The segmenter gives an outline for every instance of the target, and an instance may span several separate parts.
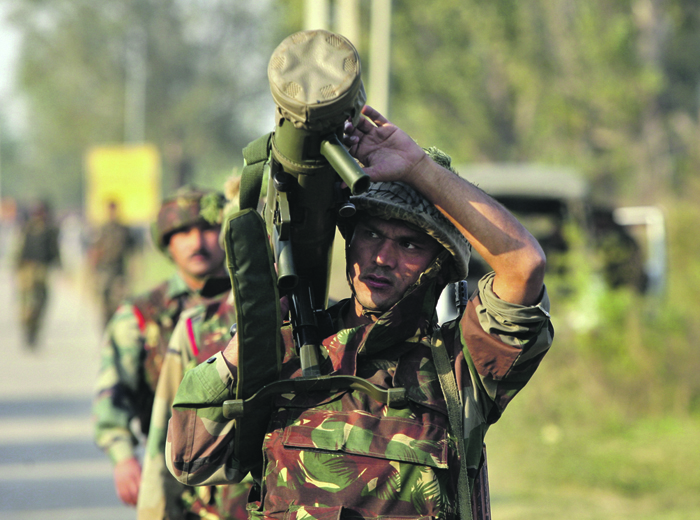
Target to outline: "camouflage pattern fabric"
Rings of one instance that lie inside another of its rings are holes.
[[[134,417],[139,420],[142,434],[148,432],[154,395],[164,356],[173,330],[182,311],[201,302],[204,296],[189,289],[180,275],[175,275],[147,293],[121,305],[108,324],[104,336],[101,352],[101,360],[92,412],[94,419],[96,444],[107,453],[114,464],[134,456],[134,447],[139,441],[130,426]],[[227,278],[210,279],[201,292],[221,293],[228,290],[230,283]]]
[[[148,432],[152,402],[163,358],[172,332],[182,310],[193,303],[195,294],[177,274],[147,293],[121,305],[107,324],[101,350],[101,361],[96,388],[96,395],[92,409],[94,420],[96,444],[107,453],[114,464],[134,456],[137,438],[131,428],[131,419],[138,418],[141,422],[141,431]]]
[[[236,320],[234,307],[228,292],[213,300],[201,302],[183,313],[172,335],[157,385],[142,475],[142,480],[137,508],[138,520],[185,519],[200,519],[214,520],[243,519],[247,517],[245,506],[251,482],[217,487],[190,487],[180,484],[166,468],[164,454],[168,422],[171,416],[171,407],[175,394],[185,372],[224,349],[230,339],[229,328]]]
[[[496,422],[507,405],[530,379],[554,339],[546,290],[537,306],[519,306],[499,300],[492,290],[493,272],[483,278],[461,317],[435,330],[435,273],[429,268],[409,292],[375,323],[347,330],[336,316],[336,334],[325,339],[322,373],[357,375],[385,388],[402,387],[408,389],[409,403],[405,409],[391,409],[354,390],[332,394],[278,395],[264,442],[260,499],[248,505],[251,518],[438,518],[454,519],[457,514],[456,492],[459,463],[431,350],[431,338],[437,333],[450,354],[464,407],[464,442],[471,486],[480,463],[484,436],[490,424]],[[175,398],[166,447],[167,466],[179,481],[191,485],[210,485],[235,480],[241,476],[233,459],[234,424],[223,417],[221,403],[231,397],[236,381],[221,353],[186,373]],[[283,377],[299,377],[301,370],[291,341],[287,341]]]

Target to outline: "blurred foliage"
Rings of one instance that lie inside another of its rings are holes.
[[[656,202],[660,193],[681,193],[698,166],[698,102],[700,5],[687,0],[635,0],[574,2],[570,0],[442,0],[427,2],[393,1],[391,118],[424,145],[438,144],[453,155],[456,163],[479,161],[528,161],[577,167],[593,181],[598,197],[611,201],[621,198],[646,203]],[[19,89],[29,105],[29,132],[5,162],[7,193],[14,194],[44,188],[44,179],[59,177],[64,181],[51,192],[75,206],[79,201],[82,152],[93,143],[120,142],[124,137],[125,84],[128,70],[126,51],[141,34],[147,36],[146,139],[157,144],[164,154],[167,190],[187,176],[214,182],[239,163],[240,148],[272,125],[272,107],[266,77],[266,64],[273,47],[286,35],[302,28],[303,0],[230,1],[226,0],[107,0],[98,3],[87,0],[0,0],[11,6],[13,25],[23,33]],[[368,72],[367,33],[365,29],[358,46]],[[369,25],[370,1],[360,1],[362,24]]]
[[[700,302],[695,295],[700,291],[700,244],[689,230],[700,217],[700,182],[690,183],[685,199],[663,199],[668,224],[669,266],[666,293],[655,297],[643,296],[628,288],[610,289],[600,277],[602,256],[586,246],[583,235],[575,229],[566,229],[570,250],[549,260],[559,268],[546,276],[556,331],[554,345],[530,383],[488,434],[493,512],[495,518],[523,520],[569,518],[578,520],[604,518],[647,520],[696,518],[700,502],[700,473],[695,470],[700,463],[696,440],[700,432],[700,351],[698,347]]]
[[[180,0],[106,0],[98,3],[88,0],[25,0],[11,3],[11,21],[24,37],[19,62],[19,89],[28,106],[28,132],[16,153],[18,159],[5,164],[6,194],[48,194],[62,206],[79,207],[81,200],[82,158],[90,145],[122,142],[125,138],[125,115],[129,77],[138,63],[127,56],[145,57],[145,83],[132,83],[133,96],[145,95],[145,140],[156,144],[163,154],[166,192],[183,182],[194,181],[217,186],[233,167],[240,165],[240,149],[261,132],[260,106],[265,106],[266,61],[274,45],[264,27],[271,22],[266,2],[244,2]]]
[[[576,422],[578,418],[595,416],[597,421],[610,425],[628,424],[643,417],[670,415],[679,416],[700,415],[700,380],[693,375],[700,369],[700,350],[695,348],[700,332],[697,316],[700,312],[700,303],[694,295],[700,290],[699,262],[700,246],[688,231],[690,224],[700,218],[700,207],[692,201],[675,201],[664,205],[668,224],[669,264],[665,292],[658,295],[644,295],[627,286],[611,288],[602,275],[605,259],[599,250],[591,249],[582,233],[573,226],[565,230],[569,251],[549,257],[550,268],[546,281],[552,304],[552,317],[556,328],[555,346],[543,365],[545,381],[539,387],[543,392],[538,415],[543,421]]]
[[[584,172],[597,185],[600,198],[624,197],[647,203],[655,201],[659,192],[677,192],[697,168],[698,110],[697,87],[700,74],[698,26],[699,5],[685,0],[638,0],[573,2],[569,0],[490,1],[478,0],[447,0],[427,3],[394,1],[392,65],[392,119],[424,144],[438,143],[453,154],[458,163],[480,161],[526,161],[573,166]]]

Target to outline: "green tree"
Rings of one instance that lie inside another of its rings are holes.
[[[123,142],[125,133],[125,89],[132,66],[127,50],[142,37],[144,45],[135,49],[145,60],[145,82],[135,88],[145,87],[145,140],[156,144],[163,151],[167,190],[182,181],[195,179],[218,184],[221,177],[240,163],[240,149],[259,134],[261,105],[267,110],[265,65],[272,47],[266,36],[265,26],[271,22],[266,2],[228,2],[221,0],[203,3],[192,0],[107,0],[100,2],[85,0],[28,0],[12,5],[12,21],[23,33],[19,83],[29,109],[29,135],[25,136],[27,147],[22,166],[26,188],[35,192],[46,186],[46,179],[61,179],[51,185],[51,190],[64,204],[79,205],[83,153],[93,144]]]
[[[574,165],[588,172],[595,179],[601,179],[613,173],[616,181],[629,177],[640,164],[628,152],[637,142],[649,104],[660,94],[664,80],[659,69],[644,63],[637,51],[639,32],[632,14],[632,2],[614,2],[596,1],[577,3],[561,0],[535,0],[524,2],[501,0],[491,2],[446,0],[437,4],[397,2],[394,24],[395,44],[392,99],[397,121],[410,128],[415,137],[430,136],[452,151],[458,161],[527,161]]]

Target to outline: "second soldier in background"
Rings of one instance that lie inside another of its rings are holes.
[[[170,338],[182,313],[188,309],[206,308],[224,302],[230,292],[230,283],[224,267],[225,255],[219,244],[219,234],[224,202],[223,194],[188,187],[180,190],[172,197],[163,202],[153,229],[154,243],[174,262],[176,274],[144,294],[123,303],[108,322],[102,348],[102,358],[93,408],[95,423],[95,441],[109,456],[114,466],[115,487],[119,498],[126,504],[136,506],[141,482],[141,466],[135,450],[140,434],[132,430],[136,419],[141,433],[145,435],[149,433],[154,395]],[[188,513],[188,509],[202,509],[194,500],[177,496],[172,518],[199,518],[199,513]]]

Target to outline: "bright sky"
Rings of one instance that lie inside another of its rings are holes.
[[[20,103],[14,94],[15,66],[20,43],[20,34],[10,26],[5,20],[7,13],[7,4],[0,2],[0,110],[10,126],[15,127],[21,125],[21,112]]]

